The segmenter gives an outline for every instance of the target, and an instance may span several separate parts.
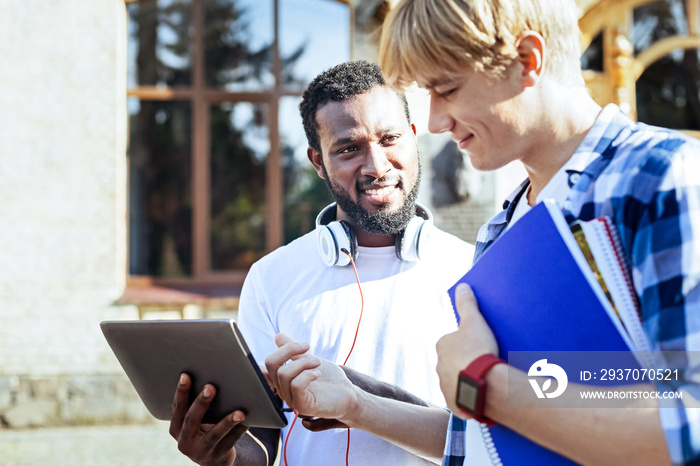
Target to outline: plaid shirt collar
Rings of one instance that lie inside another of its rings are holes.
[[[615,153],[615,146],[610,143],[632,125],[632,121],[622,113],[617,105],[609,104],[599,114],[593,126],[589,131],[580,145],[572,156],[573,163],[569,164],[566,170],[569,176],[569,186],[572,190],[567,201],[564,206],[564,212],[568,220],[572,221],[578,214],[584,199],[583,195],[609,164]],[[518,202],[527,191],[530,183],[529,179],[525,179],[518,187],[507,196],[503,204],[503,210],[497,214],[479,230],[476,241],[476,247],[474,261],[475,263],[505,230],[510,222]]]

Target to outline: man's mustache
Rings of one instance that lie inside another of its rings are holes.
[[[358,182],[357,185],[358,190],[377,189],[382,188],[388,186],[392,186],[396,185],[398,186],[402,184],[402,176],[398,175],[384,177],[379,179],[375,178],[369,178]]]

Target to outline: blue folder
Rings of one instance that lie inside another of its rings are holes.
[[[581,265],[582,255],[576,260],[575,255],[580,253],[561,211],[553,200],[545,200],[534,207],[498,239],[449,292],[455,306],[455,289],[458,283],[467,283],[472,287],[482,313],[497,339],[500,357],[508,361],[508,351],[631,351],[630,342],[623,337],[623,327],[609,316],[612,309],[595,281],[586,264]],[[489,429],[498,453],[504,465],[536,464],[541,465],[563,465],[576,464],[568,459],[534,443],[504,426],[496,425]],[[518,367],[517,362],[514,366],[526,372],[530,367]]]

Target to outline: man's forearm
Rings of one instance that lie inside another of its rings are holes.
[[[366,431],[386,440],[416,455],[437,463],[441,463],[449,415],[447,410],[411,404],[362,392],[359,397],[358,405],[346,419],[342,419],[348,426]]]
[[[341,367],[350,381],[356,386],[369,393],[384,398],[388,398],[407,403],[423,406],[430,406],[425,401],[398,386],[387,383],[366,375],[346,366]]]
[[[489,389],[486,402],[486,416],[520,433],[531,440],[583,464],[610,465],[624,464],[651,465],[670,464],[669,455],[659,417],[658,408],[640,407],[618,408],[528,408],[508,409],[508,396],[515,396],[519,393],[529,393],[531,388],[524,373],[510,370],[504,365],[498,365],[486,375]],[[509,375],[511,386],[508,390]],[[519,404],[512,401],[511,405]]]

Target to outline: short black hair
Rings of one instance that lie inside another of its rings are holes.
[[[321,150],[316,115],[319,108],[331,101],[342,101],[357,95],[363,94],[376,86],[385,86],[392,88],[386,83],[378,65],[361,60],[343,63],[323,72],[312,81],[304,92],[302,101],[299,106],[304,128],[309,146],[321,154]],[[403,105],[408,122],[411,122],[407,101],[404,94],[395,91]]]

